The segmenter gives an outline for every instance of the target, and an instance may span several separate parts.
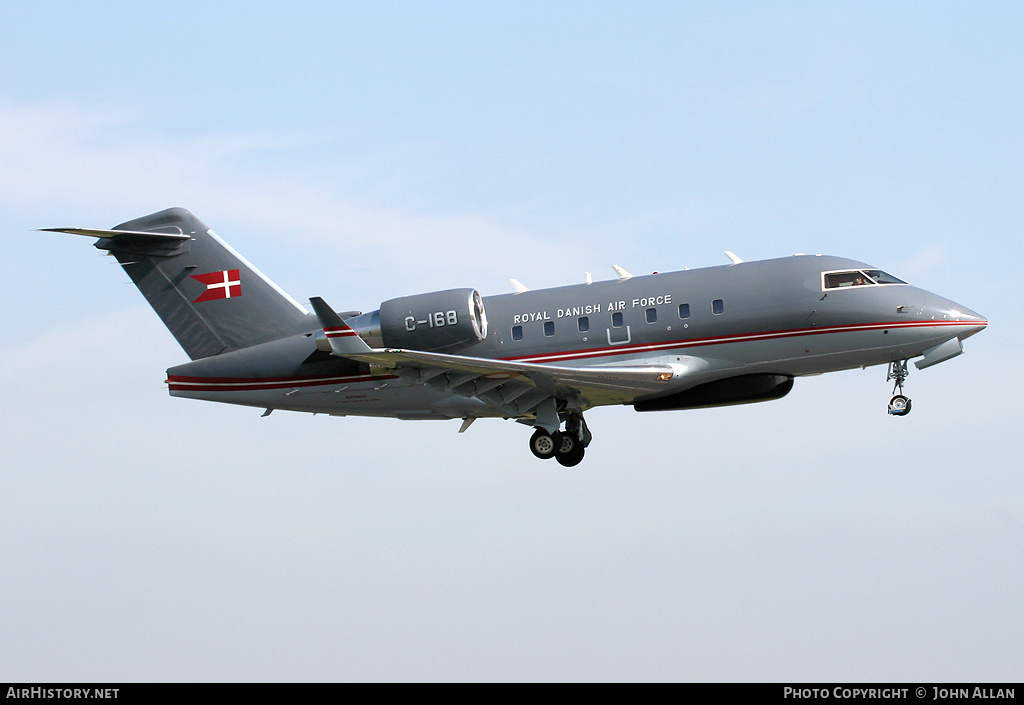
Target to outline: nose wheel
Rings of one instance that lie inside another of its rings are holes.
[[[888,409],[888,413],[895,416],[903,416],[907,414],[911,411],[911,399],[910,399],[904,395],[900,394],[893,396],[889,403]]]
[[[901,361],[894,361],[890,363],[887,381],[894,381],[893,391],[895,395],[891,399],[888,406],[888,414],[895,416],[904,416],[910,413],[911,409],[911,399],[903,394],[903,386],[906,379],[909,375],[906,359]]]

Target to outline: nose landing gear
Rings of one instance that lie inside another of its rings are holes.
[[[906,379],[909,375],[906,359],[901,361],[894,361],[890,363],[889,369],[887,377],[887,381],[895,381],[893,391],[894,393],[899,392],[893,396],[888,405],[888,414],[895,416],[904,416],[910,413],[911,409],[911,399],[903,394],[903,385]]]

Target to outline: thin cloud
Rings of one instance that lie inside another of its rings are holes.
[[[508,270],[527,267],[547,278],[559,267],[531,254],[544,248],[527,234],[475,213],[412,213],[359,201],[348,187],[352,174],[366,171],[359,165],[338,165],[334,178],[292,169],[282,178],[281,149],[314,140],[295,136],[273,137],[260,133],[207,135],[191,138],[162,134],[147,126],[144,111],[130,108],[97,110],[65,101],[18,105],[0,101],[0,145],[4,156],[0,169],[0,201],[13,208],[48,207],[60,202],[62,212],[76,211],[82,219],[101,218],[103,222],[142,215],[137,211],[180,205],[190,208],[218,232],[222,222],[240,223],[249,231],[287,235],[288,243],[300,242],[313,251],[351,267],[351,261],[390,261],[397,269],[439,272],[439,279],[473,272],[496,283],[509,275]],[[97,225],[77,222],[66,225]]]

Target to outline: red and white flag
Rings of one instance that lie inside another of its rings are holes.
[[[233,269],[190,276],[194,279],[206,285],[206,291],[192,302],[195,303],[212,300],[233,298],[241,296],[240,273],[238,269]]]

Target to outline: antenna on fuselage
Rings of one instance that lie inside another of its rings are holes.
[[[516,279],[512,278],[510,281],[514,288],[516,294],[523,293],[531,290]]]
[[[736,255],[730,251],[724,251],[724,253],[730,260],[732,264],[738,264],[744,261]]]
[[[622,281],[632,278],[633,275],[619,265],[615,265],[611,265],[613,269],[618,275],[619,280]]]

